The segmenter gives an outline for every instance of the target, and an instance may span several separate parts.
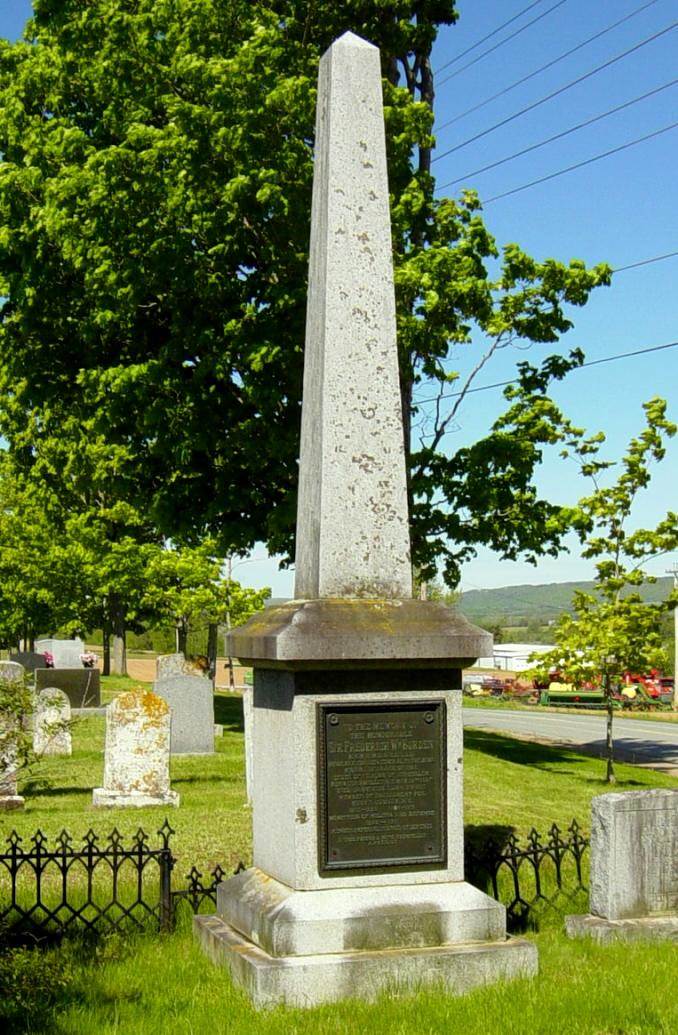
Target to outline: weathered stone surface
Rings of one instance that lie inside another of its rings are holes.
[[[251,803],[253,796],[254,762],[254,694],[252,686],[245,686],[242,692],[245,753],[245,774],[247,799]]]
[[[118,696],[107,709],[104,778],[104,786],[93,791],[93,806],[124,806],[141,807],[149,805],[179,805],[179,796],[170,787],[169,763],[171,714],[168,704],[154,693],[141,691],[132,691]]]
[[[536,946],[531,942],[519,939],[432,947],[319,954],[289,957],[272,957],[240,934],[218,915],[194,917],[194,929],[204,949],[214,962],[229,967],[233,979],[246,988],[255,1006],[261,1008],[284,1004],[297,1007],[309,1007],[349,998],[374,999],[384,991],[394,994],[410,994],[426,986],[443,986],[449,995],[460,995],[486,983],[536,975],[538,967]]]
[[[658,916],[612,920],[590,915],[572,915],[565,918],[565,932],[570,938],[589,937],[601,944],[607,944],[620,941],[626,942],[647,941],[652,942],[669,941],[678,943],[678,916]]]
[[[71,720],[71,707],[67,695],[57,688],[47,688],[37,693],[34,717],[33,740],[33,748],[36,754],[44,756],[70,756],[72,752],[72,738],[69,724]]]
[[[54,669],[82,668],[81,656],[85,651],[85,645],[83,640],[79,638],[69,639],[55,639],[50,639],[37,640],[35,646],[38,653],[48,652],[52,654]]]
[[[46,662],[44,654],[33,652],[19,652],[15,653],[11,653],[9,657],[9,661],[21,664],[28,673],[33,673],[37,668],[46,668]]]
[[[26,671],[22,665],[13,661],[0,661],[0,680],[7,682],[20,682],[25,678]]]
[[[18,810],[24,807],[25,799],[17,793],[17,780],[16,747],[9,728],[0,729],[0,812]]]
[[[193,660],[186,658],[183,653],[179,652],[171,654],[158,656],[156,662],[156,680],[160,681],[167,678],[171,678],[179,676],[188,676],[205,677],[205,671],[201,664]]]
[[[292,668],[352,665],[368,662],[373,665],[399,664],[404,661],[430,668],[441,667],[460,668],[480,655],[491,651],[492,639],[490,634],[472,625],[460,614],[442,603],[413,600],[327,600],[294,601],[258,612],[245,624],[229,633],[230,652],[244,663],[250,662]]]
[[[171,731],[171,754],[209,754],[214,752],[214,693],[211,681],[201,676],[185,675],[164,676],[154,684],[154,692],[165,701],[171,709],[172,714]]]
[[[82,667],[76,668],[48,669],[36,669],[35,674],[36,692],[49,688],[59,689],[66,694],[73,709],[99,708],[101,703],[100,688],[100,673],[98,669],[87,669]]]
[[[290,673],[256,669],[254,690],[253,815],[253,864],[270,876],[296,890],[424,884],[463,881],[463,752],[461,705],[460,673],[446,670],[437,673],[402,670],[398,672],[363,671]],[[318,768],[316,728],[318,704],[382,705],[416,700],[445,701],[447,717],[445,762],[440,777],[445,786],[446,810],[446,862],[431,868],[425,866],[396,868],[374,867],[352,873],[319,875]]]
[[[592,914],[612,920],[671,913],[678,915],[678,790],[654,789],[645,791],[605,794],[592,799],[590,909]]]
[[[504,940],[506,936],[506,911],[500,903],[464,881],[395,886],[388,884],[364,888],[337,888],[312,891],[296,891],[253,868],[240,873],[221,884],[218,890],[217,911],[223,920],[271,956],[284,957],[353,951],[427,947],[471,942]]]
[[[404,447],[396,336],[391,237],[379,49],[349,32],[336,41],[321,59],[319,74],[302,420],[295,593],[297,599],[333,597],[408,598],[412,592]]]

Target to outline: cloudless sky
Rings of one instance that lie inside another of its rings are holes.
[[[675,0],[542,0],[463,58],[458,55],[528,6],[528,0],[460,0],[458,25],[442,29],[433,52],[437,146],[433,170],[440,185],[457,180],[445,193],[473,186],[485,200],[678,122],[678,83],[589,126],[487,172],[474,171],[678,79],[678,27],[556,97],[470,143],[466,141],[678,21]],[[500,246],[515,241],[536,258],[583,259],[588,265],[604,260],[616,268],[678,250],[678,214],[676,200],[678,133],[677,126],[655,138],[518,193],[485,204],[485,222]],[[677,300],[678,256],[616,274],[611,288],[598,288],[585,308],[571,310],[576,327],[563,338],[563,348],[581,347],[590,361],[678,340]],[[669,400],[669,417],[678,421],[678,347],[575,371],[551,393],[570,418],[588,429],[606,431],[610,458],[618,457],[642,424],[642,402],[657,394]],[[592,566],[579,558],[575,542],[571,554],[531,565],[501,561],[485,549],[463,572],[462,589],[591,578]],[[468,396],[447,442],[451,449],[476,441],[505,407],[500,388]],[[674,439],[638,509],[638,523],[652,524],[677,503],[678,442]],[[271,585],[275,596],[293,595],[293,573],[281,571],[260,546],[252,557],[234,564],[234,576],[248,585]],[[554,500],[571,503],[589,490],[573,469],[554,455],[549,455],[537,479],[542,492]],[[479,386],[512,378],[518,359],[536,363],[555,348],[535,345],[530,350],[507,350],[494,358],[476,382]],[[447,127],[442,125],[646,4],[647,8],[570,56]],[[0,0],[0,35],[16,39],[31,11],[29,0]],[[476,362],[479,352],[473,347],[456,352],[449,367],[463,374]],[[659,575],[677,558],[661,558],[653,567]],[[483,58],[483,52],[524,27],[519,34]]]

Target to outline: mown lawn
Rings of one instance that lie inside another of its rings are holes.
[[[40,956],[48,977],[29,975],[24,1006],[17,1012],[0,1003],[0,1030],[66,1033],[144,1035],[167,1029],[187,1035],[380,1032],[397,1033],[575,1033],[614,1035],[678,1032],[678,998],[675,994],[676,946],[623,946],[602,949],[588,942],[571,942],[563,937],[557,918],[534,935],[540,951],[540,975],[536,980],[489,987],[456,1000],[438,989],[395,1000],[384,996],[377,1004],[349,1003],[306,1011],[280,1009],[256,1015],[245,996],[231,985],[228,974],[212,965],[198,949],[191,934],[189,912],[185,908],[173,935],[114,937],[95,946],[67,943]],[[73,758],[46,760],[22,788],[28,802],[23,813],[0,815],[0,842],[14,826],[25,839],[39,828],[52,837],[66,827],[77,839],[92,826],[101,836],[115,826],[127,837],[141,826],[150,833],[158,830],[166,815],[176,832],[171,842],[178,859],[177,884],[194,864],[204,871],[219,863],[228,871],[240,860],[250,863],[250,811],[246,803],[243,769],[242,707],[239,697],[223,693],[215,697],[215,719],[225,727],[214,756],[172,759],[172,784],[182,797],[179,809],[94,810],[90,793],[103,779],[104,718],[88,717],[75,725]],[[588,831],[590,797],[605,791],[603,762],[574,753],[478,730],[465,731],[465,818],[472,834],[504,836],[512,830],[524,835],[535,825],[543,834],[554,821],[563,829],[575,816]],[[619,764],[617,790],[678,785],[672,777]],[[106,697],[130,683],[106,687]]]

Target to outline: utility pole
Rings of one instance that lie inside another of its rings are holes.
[[[673,710],[678,710],[678,606],[673,609],[674,619],[674,678],[672,704]],[[672,568],[667,570],[667,574],[673,575],[674,585],[674,589],[678,589],[678,565],[674,564]]]

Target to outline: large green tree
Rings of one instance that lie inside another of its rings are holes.
[[[443,396],[455,380],[454,361],[461,350],[478,348],[476,370],[511,343],[554,343],[571,326],[566,307],[585,304],[592,288],[610,279],[607,266],[587,270],[582,262],[534,261],[513,243],[500,256],[472,191],[456,199],[435,199],[431,163],[434,86],[429,54],[439,28],[458,18],[452,0],[307,0],[89,0],[36,0],[24,43],[0,45],[0,290],[8,298],[0,315],[0,423],[18,463],[29,468],[45,441],[76,442],[83,430],[125,454],[124,476],[115,470],[111,492],[136,507],[164,536],[196,543],[211,533],[224,554],[245,549],[261,538],[275,551],[291,550],[294,524],[312,165],[315,88],[318,57],[335,36],[350,28],[381,46],[383,64],[403,406],[412,506],[414,561],[425,578],[442,559],[448,582],[456,582],[460,565],[482,542],[511,557],[557,550],[569,514],[537,496],[532,477],[543,446],[562,436],[562,415],[547,399],[548,383],[582,360],[580,356],[524,370],[508,412],[475,447],[454,450],[445,437],[469,384],[454,405],[417,407],[417,396]],[[412,449],[412,417],[428,421],[427,436]]]

